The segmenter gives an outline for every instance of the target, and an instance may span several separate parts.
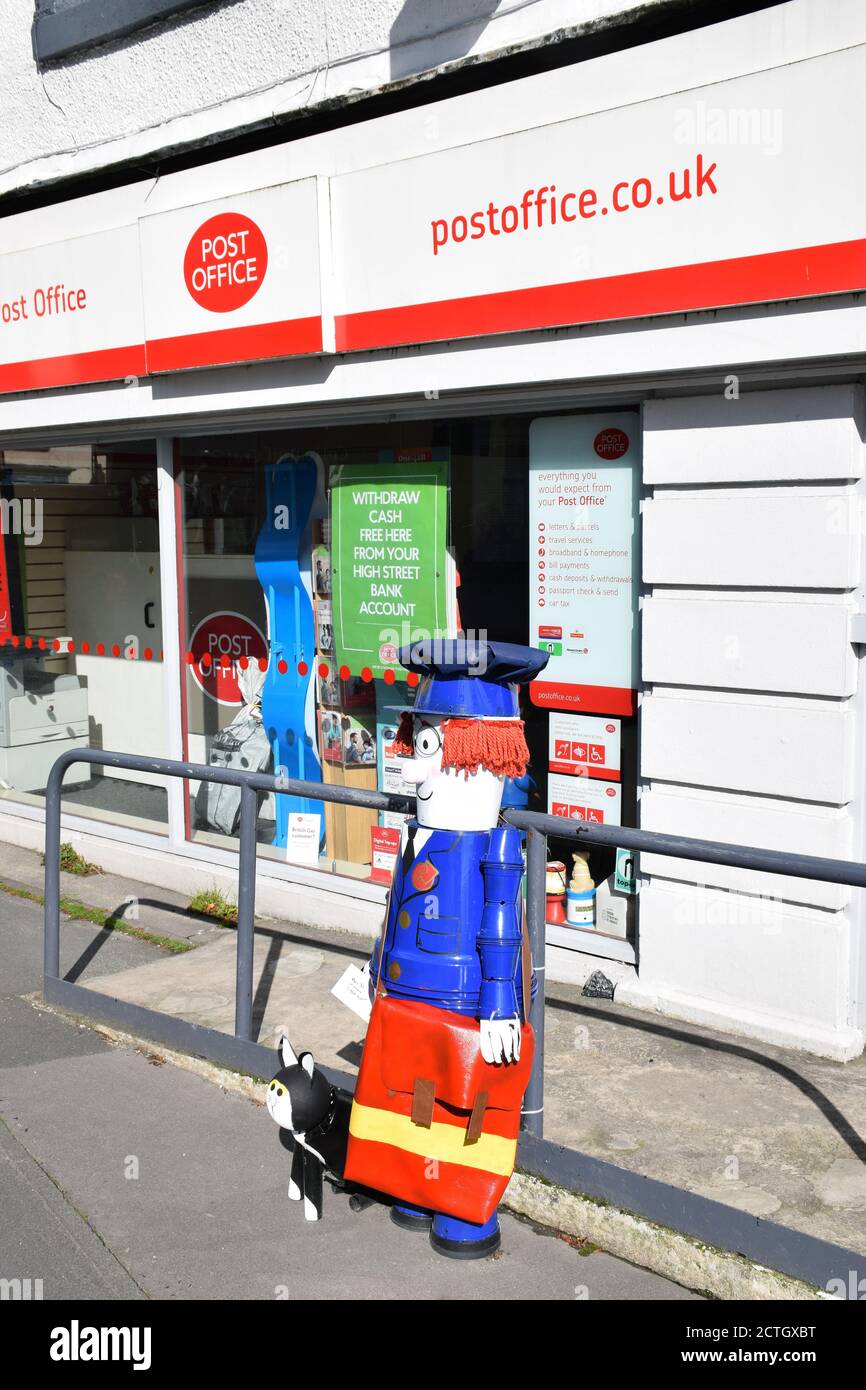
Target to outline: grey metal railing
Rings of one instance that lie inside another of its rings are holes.
[[[81,748],[62,753],[51,768],[46,794],[43,997],[50,1003],[164,1044],[265,1078],[273,1067],[273,1050],[256,1043],[253,1036],[253,966],[255,909],[257,792],[268,792],[373,809],[411,812],[415,798],[164,759]],[[235,1036],[121,1000],[60,977],[60,851],[62,783],[68,768],[79,763],[236,786],[241,790],[239,837]],[[832,1278],[850,1279],[851,1270],[866,1274],[866,1256],[750,1215],[729,1206],[546,1141],[543,1137],[546,939],[545,882],[548,837],[852,886],[866,888],[866,864],[762,849],[622,827],[591,824],[524,810],[508,809],[502,818],[527,834],[526,906],[531,959],[540,984],[530,1011],[536,1046],[533,1068],[524,1103],[518,1165],[521,1170],[614,1205],[824,1288]],[[323,1067],[330,1080],[353,1090],[353,1077]]]
[[[265,1051],[253,1039],[253,974],[256,883],[256,829],[258,793],[286,794],[366,808],[411,812],[415,798],[291,779],[287,777],[93,749],[78,749],[62,753],[52,766],[45,793],[45,862],[43,990],[46,999],[84,1014],[97,1009],[102,1020],[133,1031],[147,1029],[149,1038],[196,1053],[221,1064],[240,1067],[261,1075]],[[81,763],[154,775],[230,785],[240,789],[235,1002],[234,1036],[116,999],[112,999],[60,978],[60,850],[62,783],[68,768]],[[343,1084],[352,1079],[331,1072]],[[271,1066],[270,1053],[264,1066]]]

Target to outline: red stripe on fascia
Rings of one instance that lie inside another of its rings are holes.
[[[630,716],[637,711],[637,692],[633,689],[552,682],[534,681],[530,683],[530,700],[538,707],[603,714]]]
[[[148,340],[146,344],[147,366],[149,372],[161,372],[307,354],[320,353],[323,347],[321,316],[315,316],[264,324],[211,330],[199,333]]]
[[[343,352],[416,342],[545,328],[858,290],[866,287],[866,238],[851,241],[516,290],[340,315],[335,318],[337,351]]]
[[[0,364],[0,393],[14,393],[145,375],[145,352],[143,344],[126,346],[4,364]]]
[[[621,774],[619,770],[611,769],[602,766],[556,760],[549,762],[548,767],[549,772],[590,779],[599,779],[611,781],[621,781]]]

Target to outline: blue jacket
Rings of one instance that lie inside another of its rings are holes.
[[[522,903],[520,893],[523,870],[520,833],[513,827],[499,826],[489,831],[461,832],[428,829],[411,820],[404,827],[390,899],[381,960],[381,980],[389,995],[416,1000],[476,1018],[507,1018],[523,1014],[521,958]],[[372,958],[371,978],[375,984],[378,961],[378,946]]]

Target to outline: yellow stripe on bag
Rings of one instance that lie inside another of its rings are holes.
[[[474,1144],[465,1145],[465,1129],[435,1121],[429,1128],[415,1125],[409,1117],[370,1107],[353,1102],[348,1132],[357,1139],[385,1143],[424,1158],[436,1159],[507,1177],[513,1172],[516,1156],[517,1141],[490,1134],[482,1134]]]

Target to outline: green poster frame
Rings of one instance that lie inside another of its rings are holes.
[[[384,678],[389,670],[398,680],[402,675],[397,656],[400,645],[420,638],[443,636],[448,631],[447,554],[448,492],[450,454],[448,448],[381,450],[377,463],[340,465],[331,472],[332,613],[336,659],[355,676],[368,671],[373,678]]]

